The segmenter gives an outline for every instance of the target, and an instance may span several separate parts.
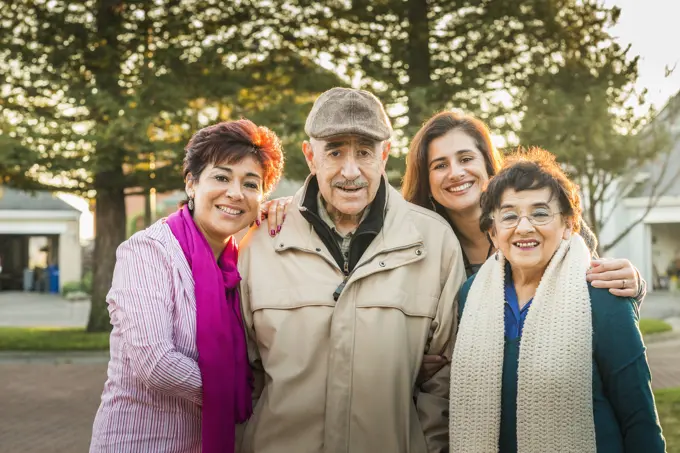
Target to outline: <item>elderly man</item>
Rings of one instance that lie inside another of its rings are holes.
[[[460,246],[449,225],[436,214],[406,202],[386,181],[384,171],[390,148],[391,125],[380,101],[367,91],[335,88],[323,93],[316,101],[304,127],[309,139],[302,148],[311,173],[291,204],[284,229],[274,238],[263,229],[253,229],[241,245],[239,266],[242,277],[241,300],[256,384],[254,413],[245,427],[240,448],[243,453],[376,453],[422,453],[448,450],[448,417],[449,369],[447,365],[424,383],[417,379],[424,354],[451,356],[456,325],[457,293],[465,275]]]

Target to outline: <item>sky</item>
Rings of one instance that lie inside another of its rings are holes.
[[[680,0],[604,0],[604,6],[616,6],[622,9],[618,24],[611,31],[612,35],[616,37],[622,45],[631,44],[630,54],[640,55],[638,89],[648,88],[647,102],[660,110],[669,98],[680,91]],[[664,77],[665,66],[672,68],[677,65],[675,70],[670,77]]]
[[[618,39],[621,46],[631,45],[630,55],[640,55],[639,78],[636,87],[638,91],[648,88],[647,102],[649,106],[653,106],[659,111],[669,98],[680,91],[680,0],[603,0],[604,5],[609,7],[616,6],[622,10],[618,24],[611,31],[612,35]],[[81,219],[81,240],[91,239],[93,234],[93,219],[85,200],[71,195],[63,195],[65,200],[83,212]],[[665,70],[676,66],[675,70],[669,77],[665,77]]]

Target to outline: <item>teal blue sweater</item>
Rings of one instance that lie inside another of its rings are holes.
[[[614,296],[605,289],[594,288],[588,284],[592,307],[593,339],[593,402],[597,449],[597,453],[665,453],[665,443],[657,415],[651,385],[651,376],[645,353],[645,348],[638,326],[638,319],[634,300]],[[510,341],[506,336],[502,379],[501,428],[499,443],[499,453],[517,453],[516,438],[516,409],[519,348],[521,337]],[[459,300],[459,314],[462,314],[469,291],[475,276],[471,276],[462,287]]]

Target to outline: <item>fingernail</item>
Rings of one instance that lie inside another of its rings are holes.
[[[272,237],[275,236],[276,233],[274,229],[273,228],[270,232],[270,234]]]
[[[281,230],[281,225],[277,226],[276,232],[279,233]]]
[[[256,224],[259,228],[260,224],[261,224],[259,219],[256,219]]]

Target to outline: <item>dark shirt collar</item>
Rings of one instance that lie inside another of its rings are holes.
[[[381,231],[384,224],[384,219],[387,197],[387,191],[385,179],[381,177],[380,185],[368,213],[364,218],[356,232],[370,232],[376,235]],[[309,180],[301,206],[305,208],[308,214],[312,213],[320,219],[318,200],[319,187],[317,178],[313,175]]]

